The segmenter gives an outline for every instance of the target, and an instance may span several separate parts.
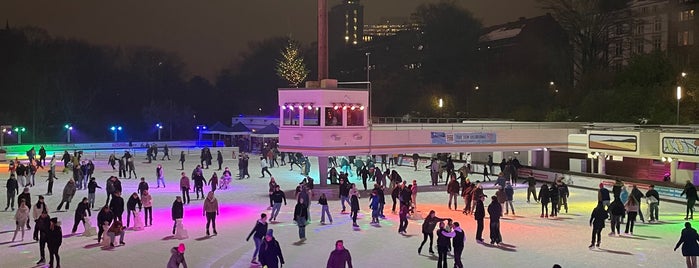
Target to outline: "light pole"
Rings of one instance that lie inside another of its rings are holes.
[[[11,134],[11,127],[13,126],[7,125],[3,125],[5,126],[0,126],[2,132],[0,134],[0,149],[4,149],[4,137],[7,132],[8,135]]]
[[[20,127],[15,127],[14,130],[17,133],[18,137],[18,144],[21,144],[22,142],[22,133],[27,131],[25,127],[18,126]]]
[[[161,123],[157,123],[156,126],[158,133],[158,139],[160,142],[161,138],[161,130],[163,129],[163,125]]]
[[[70,143],[71,141],[71,132],[73,129],[72,125],[70,124],[65,124],[64,127],[66,129],[67,137],[67,143]]]
[[[120,126],[111,126],[110,129],[113,133],[114,135],[114,141],[116,142],[118,139],[118,132],[122,130],[122,127]]]
[[[208,128],[204,125],[197,125],[196,128],[198,131],[198,143],[200,143],[202,138],[202,131],[206,130]]]
[[[366,72],[366,78],[368,89],[368,110],[367,109],[368,119],[367,121],[371,126],[372,122],[372,115],[371,111],[372,107],[372,86],[370,80],[370,58],[371,52],[366,52],[368,53],[365,53],[367,59]]]
[[[676,125],[679,125],[680,115],[680,102],[682,95],[681,89],[682,90],[681,86],[677,86],[676,91],[677,106],[676,113]],[[683,75],[684,77],[684,72]]]

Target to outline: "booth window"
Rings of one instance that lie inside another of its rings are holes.
[[[325,126],[342,126],[343,122],[343,116],[342,114],[343,110],[341,109],[335,109],[332,107],[327,107],[329,108],[325,108]]]
[[[304,126],[320,126],[320,108],[318,107],[313,107],[309,110],[310,109],[304,109]]]
[[[283,125],[291,126],[295,125],[299,125],[299,109],[295,108],[289,108],[282,110],[283,112]]]
[[[364,126],[364,111],[359,109],[355,109],[353,110],[348,109],[347,112],[347,125],[350,126]]]

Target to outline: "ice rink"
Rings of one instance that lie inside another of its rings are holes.
[[[126,245],[113,248],[102,248],[97,244],[96,236],[86,237],[78,236],[84,229],[79,226],[77,235],[70,236],[74,212],[78,202],[87,195],[87,190],[78,190],[68,211],[55,212],[64,186],[71,175],[58,173],[52,196],[45,196],[51,217],[58,217],[62,222],[64,238],[60,251],[62,267],[148,267],[164,267],[169,260],[171,248],[182,242],[187,246],[186,259],[190,267],[250,267],[254,243],[245,239],[261,213],[270,213],[267,209],[269,201],[267,193],[269,177],[260,178],[259,158],[252,155],[249,165],[251,179],[233,180],[231,189],[216,192],[221,212],[217,220],[218,236],[205,236],[205,218],[202,214],[203,199],[193,200],[185,208],[184,224],[189,233],[189,239],[177,240],[172,237],[171,204],[179,192],[180,165],[175,156],[169,161],[157,161],[147,164],[140,154],[137,159],[136,170],[139,176],[145,176],[150,186],[154,201],[154,224],[142,231],[127,230],[125,238]],[[497,247],[475,242],[475,219],[460,213],[464,201],[460,199],[459,211],[448,210],[446,191],[419,192],[417,197],[418,209],[424,217],[429,210],[436,209],[438,217],[450,217],[459,222],[466,233],[467,240],[462,259],[466,267],[550,267],[557,262],[563,267],[685,267],[685,262],[680,251],[672,252],[684,223],[684,205],[660,202],[660,224],[637,223],[633,237],[609,237],[609,223],[602,232],[601,249],[589,250],[591,229],[588,222],[597,197],[596,191],[570,188],[569,213],[561,213],[558,218],[540,219],[540,204],[526,202],[526,190],[520,186],[515,191],[516,216],[507,216],[500,221],[504,246]],[[334,221],[332,225],[319,225],[320,207],[317,203],[318,195],[312,198],[311,215],[312,223],[306,227],[307,240],[301,242],[298,238],[298,229],[292,220],[295,199],[287,193],[288,205],[283,206],[277,222],[269,225],[280,244],[286,261],[285,267],[324,267],[337,239],[342,239],[352,255],[354,267],[435,267],[437,256],[429,254],[426,247],[419,256],[416,250],[422,240],[421,220],[410,220],[407,235],[397,234],[398,216],[391,213],[390,191],[386,191],[386,219],[378,226],[371,226],[367,195],[360,198],[359,230],[353,229],[349,214],[340,214],[341,206],[335,197],[329,203]],[[14,212],[0,210],[0,267],[34,267],[39,257],[38,243],[32,240],[33,229],[25,234],[24,241],[10,242],[15,228]],[[293,190],[302,178],[297,169],[289,171],[288,165],[269,169],[283,190]],[[429,185],[429,172],[423,167],[417,172],[411,167],[396,167],[405,180],[417,179],[419,185]],[[99,158],[95,160],[97,183],[104,188],[107,177],[118,174],[106,165],[106,158]],[[33,206],[38,195],[46,192],[46,169],[37,173],[36,184],[31,190]],[[167,187],[156,189],[155,166],[162,163],[165,169]],[[139,179],[122,179],[125,202],[131,193],[136,192]],[[97,206],[106,203],[105,189],[98,189],[96,205],[91,218],[92,224],[96,227]],[[189,176],[198,161],[194,155],[189,155],[184,172]],[[9,176],[6,164],[2,164],[0,174],[3,186]],[[237,175],[237,160],[226,159],[224,163]],[[489,242],[488,220],[486,217],[483,238]],[[216,170],[212,167],[203,171],[207,180]],[[6,191],[0,191],[0,201],[6,201]],[[352,176],[351,180],[361,188],[361,181]],[[472,181],[482,179],[481,175],[470,175]],[[312,164],[316,175],[318,166],[314,157]],[[179,149],[172,149],[174,156],[179,154]],[[449,267],[453,266],[453,259],[449,256]],[[642,208],[645,213],[649,207],[644,203]],[[62,163],[58,163],[57,170],[62,170]],[[494,190],[485,190],[489,197]],[[204,186],[206,193],[210,187]]]

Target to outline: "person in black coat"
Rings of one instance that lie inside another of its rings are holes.
[[[50,225],[50,218],[47,211],[43,210],[41,214],[37,220],[36,219],[35,227],[34,240],[39,240],[40,254],[40,259],[37,263],[37,265],[44,264],[45,262],[45,249],[47,242],[47,236],[49,231]]]
[[[485,212],[484,201],[487,196],[486,195],[482,195],[477,199],[475,201],[474,217],[477,222],[476,240],[480,243],[483,243],[482,232],[483,234]]]
[[[500,218],[502,215],[502,205],[498,201],[497,196],[491,196],[492,201],[488,207],[488,213],[490,217],[490,233],[491,243],[496,245],[502,243],[502,237],[500,231]]]
[[[594,245],[599,248],[601,241],[601,232],[605,225],[605,221],[608,217],[607,211],[605,211],[603,203],[598,203],[596,207],[593,210],[589,222],[590,226],[593,227],[592,232],[592,236],[591,243],[589,248],[593,248]]]
[[[293,220],[297,223],[298,227],[299,239],[304,240],[306,239],[305,234],[305,227],[307,223],[308,215],[308,208],[305,202],[306,200],[303,198],[299,198],[295,208]]]
[[[541,203],[541,213],[540,217],[542,218],[546,217],[547,218],[549,217],[548,212],[548,204],[550,200],[550,192],[547,184],[542,184],[539,194],[539,199]]]
[[[174,235],[175,234],[176,226],[176,220],[179,219],[183,219],[183,213],[184,215],[182,198],[179,196],[177,196],[175,201],[173,202],[171,210],[171,216],[174,223],[173,226],[172,234]]]
[[[645,195],[648,200],[649,204],[650,216],[650,222],[655,222],[659,220],[658,215],[658,210],[660,198],[658,192],[654,189],[654,185],[650,185],[650,187],[648,191],[647,191]]]
[[[259,255],[259,260],[262,267],[274,268],[278,268],[280,264],[284,264],[285,262],[283,257],[281,248],[279,244],[273,236],[273,229],[268,229],[267,233],[260,246]]]
[[[74,223],[71,234],[72,233],[73,235],[77,230],[77,228],[80,222],[84,222],[82,223],[85,224],[85,217],[91,216],[90,207],[88,200],[88,198],[83,198],[81,202],[78,205],[75,212],[74,217]]]
[[[690,223],[686,221],[685,225],[685,229],[682,229],[681,236],[674,249],[676,251],[679,246],[682,245],[682,253],[686,258],[686,264],[688,268],[697,268],[697,256],[699,256],[699,244],[696,242],[699,241],[699,236],[694,228],[692,228]]]
[[[14,174],[11,174],[6,184],[7,192],[7,204],[5,208],[5,212],[10,206],[12,209],[13,212],[14,210],[14,196],[17,195],[18,191],[18,183],[16,179]]]
[[[644,196],[645,198],[645,195],[638,189],[637,185],[634,184],[632,187],[632,192],[631,190],[630,196],[634,197],[638,202],[637,202],[639,207],[638,211],[638,215],[641,221],[645,223],[645,220],[642,213],[642,203],[641,201]]]
[[[447,219],[448,218],[440,218],[435,216],[435,211],[431,210],[428,215],[424,220],[422,226],[423,240],[418,250],[418,254],[421,254],[421,251],[428,238],[430,239],[429,252],[430,254],[434,254],[433,248],[433,234],[436,227],[437,223]]]
[[[57,218],[51,218],[50,222],[50,226],[47,235],[47,243],[50,255],[49,267],[53,267],[54,261],[54,257],[56,260],[56,267],[60,267],[60,262],[59,249],[62,243],[62,230],[59,223]]]
[[[105,230],[104,231],[103,225],[111,226],[114,216],[112,212],[108,206],[104,206],[100,211],[97,216],[98,232],[98,243],[101,242],[102,234],[103,234]]]
[[[549,198],[552,205],[551,208],[551,212],[549,216],[554,217],[558,216],[557,215],[559,198],[559,191],[557,185],[554,183],[552,183],[549,189]]]
[[[686,208],[686,215],[685,220],[692,219],[693,219],[694,206],[697,200],[697,190],[695,186],[688,180],[685,186],[683,191],[680,196],[682,196],[686,194],[687,201]]]
[[[611,232],[608,234],[611,236],[615,235],[620,235],[620,227],[621,221],[626,212],[623,204],[620,199],[616,199],[608,206],[608,212],[611,216]]]
[[[113,212],[114,218],[116,220],[122,221],[122,217],[124,210],[124,201],[122,197],[121,198],[121,193],[122,192],[118,191],[113,195],[113,197],[109,205],[110,210]]]
[[[138,206],[139,213],[142,209],[142,203],[137,193],[133,193],[130,197],[127,202],[127,223],[126,228],[128,228],[130,224],[130,219],[133,214],[134,218],[137,216],[135,214],[136,206]]]

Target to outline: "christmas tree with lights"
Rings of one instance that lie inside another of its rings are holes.
[[[290,39],[289,42],[285,49],[281,53],[282,59],[277,61],[277,65],[276,70],[278,76],[288,81],[290,87],[298,87],[298,85],[304,81],[309,73],[309,71],[306,67],[302,57],[301,57],[298,46]]]

